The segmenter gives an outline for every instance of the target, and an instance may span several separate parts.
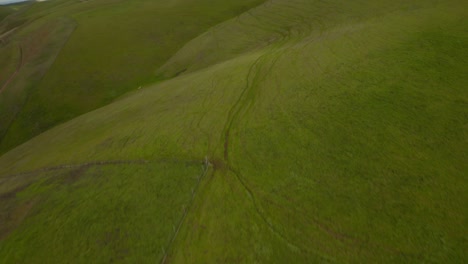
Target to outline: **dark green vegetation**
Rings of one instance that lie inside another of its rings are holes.
[[[0,258],[4,263],[63,262],[268,263],[465,263],[467,243],[468,106],[468,21],[466,1],[415,0],[411,1],[276,0],[266,2],[245,12],[243,7],[227,7],[223,22],[203,32],[188,33],[167,24],[168,34],[160,40],[186,45],[177,50],[167,47],[168,53],[157,51],[164,43],[131,55],[142,60],[125,66],[119,64],[122,47],[139,52],[126,38],[118,39],[120,45],[104,47],[84,36],[99,38],[104,29],[93,25],[110,23],[117,14],[125,18],[128,12],[145,12],[145,6],[163,1],[109,1],[97,10],[77,14],[72,21],[57,15],[55,35],[72,35],[61,50],[58,36],[47,42],[59,55],[35,90],[27,93],[47,101],[32,100],[56,121],[70,118],[76,104],[84,112],[142,84],[155,82],[132,92],[97,110],[87,113],[55,127],[0,156]],[[181,20],[173,17],[186,9],[199,15],[212,9],[196,11],[202,1],[174,1],[164,2],[174,13],[167,12],[168,23]],[[74,77],[101,91],[89,101],[81,89],[88,86],[73,83]],[[137,16],[144,34],[158,18],[141,15]],[[125,80],[99,79],[112,71]],[[107,62],[112,66],[95,76],[88,69],[101,70]],[[94,52],[80,56],[73,54],[88,47]],[[16,68],[5,62],[0,69],[11,72]],[[12,51],[2,54],[12,62],[17,55]],[[36,59],[48,65],[49,55]],[[108,58],[97,51],[111,49]],[[60,115],[46,109],[60,109]],[[23,122],[25,129],[35,124]],[[61,82],[70,84],[59,89]],[[39,24],[29,32],[41,29]],[[215,8],[208,0],[206,7]]]

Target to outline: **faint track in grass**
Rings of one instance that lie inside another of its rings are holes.
[[[224,160],[229,167],[229,148],[232,128],[233,124],[239,117],[242,111],[246,112],[251,108],[255,101],[255,93],[258,89],[258,84],[267,77],[269,76],[277,61],[286,51],[285,47],[288,43],[300,40],[305,37],[313,29],[306,20],[304,16],[300,16],[305,12],[296,6],[293,5],[288,7],[291,10],[298,13],[295,19],[284,25],[273,23],[267,24],[260,18],[266,14],[260,14],[261,10],[254,14],[247,12],[245,14],[250,16],[258,23],[248,24],[242,21],[241,17],[237,18],[238,23],[244,26],[253,26],[262,30],[274,32],[275,34],[280,35],[280,39],[276,40],[268,47],[270,50],[265,51],[265,53],[259,56],[250,67],[246,78],[247,84],[230,110],[228,114],[227,121],[224,127]],[[306,30],[301,30],[295,27],[299,25],[305,26]],[[265,5],[273,5],[273,1],[269,1]],[[279,14],[275,14],[280,18],[285,16]],[[266,21],[272,21],[272,19],[266,19]],[[265,69],[264,73],[260,72]]]
[[[230,136],[232,125],[235,119],[241,110],[242,110],[244,98],[248,91],[251,90],[252,86],[250,83],[255,68],[261,61],[265,55],[260,55],[254,62],[250,67],[246,79],[246,85],[230,110],[229,110],[227,119],[224,128],[224,143],[223,147],[224,149],[223,153],[224,161],[229,165],[229,144]]]
[[[304,253],[314,254],[324,259],[329,262],[335,262],[334,260],[322,255],[319,251],[312,252],[311,250],[304,248],[298,245],[293,242],[277,229],[267,218],[261,207],[258,203],[253,192],[244,181],[242,177],[239,172],[231,168],[229,170],[233,173],[238,181],[243,187],[247,192],[249,197],[252,201],[255,211],[266,225],[271,232],[276,235],[282,240],[289,246]],[[315,242],[325,248],[326,246],[318,241]]]
[[[270,73],[283,52],[285,52],[277,48],[278,50],[268,51],[264,54],[259,56],[251,65],[247,74],[246,81],[246,85],[229,111],[227,119],[223,130],[224,142],[223,146],[224,150],[223,155],[225,163],[229,166],[230,165],[229,158],[229,151],[231,132],[233,125],[239,118],[242,111],[247,112],[255,102],[256,93],[258,92],[259,84]],[[259,73],[265,69],[266,73]],[[269,63],[270,58],[274,58]]]
[[[223,151],[224,162],[230,172],[234,174],[236,179],[247,193],[253,205],[255,211],[266,225],[268,229],[286,243],[290,247],[303,252],[312,253],[310,250],[301,247],[295,244],[276,228],[268,219],[258,203],[253,192],[246,183],[239,172],[232,165],[230,159],[230,140],[232,136],[232,130],[234,123],[238,121],[242,115],[246,114],[254,104],[259,88],[261,82],[271,75],[273,69],[279,59],[284,54],[285,50],[283,46],[290,43],[294,28],[292,26],[284,28],[277,24],[263,25],[261,19],[253,14],[247,13],[255,19],[258,23],[254,26],[262,30],[271,31],[280,36],[280,39],[276,41],[270,46],[271,50],[267,50],[264,54],[261,55],[253,62],[248,71],[246,79],[246,85],[229,111],[225,126],[224,125],[223,145],[224,153]],[[322,256],[318,251],[313,253],[332,262],[334,260]],[[299,31],[297,35],[302,36],[307,34]],[[237,20],[245,26],[250,26],[241,21],[241,19]],[[302,23],[303,18],[299,18]]]
[[[182,215],[172,236],[167,245],[163,250],[163,254],[164,254],[161,260],[162,264],[166,263],[168,254],[168,252],[172,247],[177,236],[185,220],[188,213],[194,202],[194,200],[199,188],[201,180],[205,177],[208,172],[211,165],[210,164],[207,159],[206,157],[205,159],[202,173],[200,175],[197,179],[195,186],[192,190],[192,194],[189,201],[187,206],[184,206],[184,210]]]
[[[265,78],[270,75],[276,63],[285,51],[280,48],[264,54],[258,57],[251,66],[247,75],[247,84],[241,93],[239,97],[230,110],[228,116],[224,131],[224,152],[223,152],[225,164],[230,172],[234,174],[236,179],[246,191],[248,196],[252,202],[255,211],[266,225],[268,229],[286,243],[290,247],[303,252],[317,255],[329,261],[333,261],[333,260],[320,254],[320,252],[313,252],[300,246],[295,244],[277,229],[268,219],[258,203],[253,191],[249,187],[239,172],[232,165],[230,161],[229,151],[231,133],[233,125],[240,117],[243,110],[244,114],[252,107],[255,102],[255,92],[257,91],[259,83]],[[264,74],[259,72],[265,70]]]
[[[6,126],[6,128],[3,133],[0,133],[0,146],[2,146],[4,140],[6,135],[9,133],[11,127],[15,122],[17,118],[24,109],[25,106],[29,100],[31,93],[27,92],[29,93],[26,93],[26,97],[23,101],[19,106],[19,110],[14,113],[14,115]],[[73,25],[72,29],[68,34],[66,38],[58,50],[58,52],[53,56],[51,64],[50,63],[49,69],[50,69],[57,59],[63,48],[68,42],[73,34],[77,27],[77,22],[73,19],[70,20],[73,21]],[[24,52],[21,45],[20,43],[19,46],[21,49],[21,68],[23,67],[27,60],[27,58],[25,62],[24,56]],[[38,83],[41,82],[45,75],[44,73],[37,81]],[[6,83],[5,86],[1,90],[0,88],[0,93],[1,95],[3,89],[6,88]],[[0,155],[2,151],[0,148]]]
[[[303,248],[295,244],[284,234],[276,228],[274,224],[269,220],[256,198],[254,193],[245,181],[240,172],[233,168],[230,162],[230,148],[233,126],[248,109],[254,104],[255,100],[254,96],[257,89],[258,84],[263,78],[261,71],[265,70],[265,66],[268,65],[268,56],[271,52],[267,52],[266,54],[259,56],[251,66],[248,72],[247,79],[247,85],[242,91],[239,97],[230,110],[228,116],[224,131],[224,160],[230,172],[234,174],[238,181],[246,191],[253,204],[255,210],[262,220],[273,233],[277,235],[290,246],[304,252],[312,253],[309,249]],[[315,28],[302,17],[298,17],[298,21],[293,21],[287,31],[284,35],[284,28],[278,28],[275,24],[266,25],[262,25],[261,20],[253,14],[247,13],[257,21],[255,25],[258,29],[267,31],[269,29],[273,32],[281,36],[281,39],[276,42],[279,46],[286,44],[292,40],[299,41],[307,37]],[[366,246],[376,249],[380,249],[393,254],[421,260],[418,256],[406,253],[394,248],[374,244],[364,241],[352,236],[337,231],[313,217],[312,223],[320,230],[327,234],[331,237],[341,242],[346,246]],[[313,38],[322,38],[325,28],[319,18],[315,22],[319,27],[315,29],[319,35]],[[275,63],[273,61],[270,68],[263,75],[266,76],[270,74]],[[237,20],[245,26],[251,26],[243,22],[241,18]],[[321,244],[324,248],[328,248],[319,241],[314,242]],[[336,56],[332,49],[330,52]],[[320,252],[312,252],[315,254],[320,254]]]
[[[352,235],[342,232],[338,231],[332,227],[331,228],[331,223],[327,223],[320,221],[316,216],[310,216],[311,221],[306,221],[315,226],[332,238],[342,242],[346,246],[352,248],[358,248],[370,250],[380,250],[394,255],[398,255],[420,261],[427,262],[429,261],[422,256],[406,252],[394,247],[377,243],[362,239]],[[297,206],[282,205],[274,201],[274,199],[269,198],[264,195],[262,195],[263,200],[269,204],[280,209],[287,211],[292,211],[298,213],[298,215],[307,215],[307,212],[304,210],[299,210]],[[299,203],[295,201],[291,201],[288,197],[284,197],[287,201],[296,204]]]
[[[312,216],[310,223],[312,224],[332,238],[341,242],[348,247],[366,247],[370,252],[374,250],[380,250],[394,255],[398,255],[410,259],[427,262],[428,260],[421,255],[405,252],[397,248],[364,240],[359,238],[336,230],[328,223],[321,222],[318,218]],[[279,232],[271,222],[269,222],[257,200],[255,197],[254,192],[247,184],[240,173],[236,172],[230,165],[230,169],[236,176],[241,185],[245,188],[254,204],[255,209],[262,219],[268,226],[270,230],[278,235],[290,244],[295,245],[283,235]],[[263,197],[268,203],[281,208],[289,208],[287,206],[282,207],[268,199]],[[278,106],[283,114],[289,117],[290,115],[279,103]],[[278,81],[275,81],[275,88],[279,90]],[[292,207],[286,210],[296,211],[296,208]],[[322,68],[316,59],[313,56],[313,60]],[[293,126],[302,127],[296,124],[290,124]],[[287,120],[294,120],[291,118],[287,118]],[[334,52],[333,56],[337,56]],[[302,215],[306,214],[302,211]],[[308,252],[305,248],[304,252]],[[279,96],[275,96],[276,99]]]
[[[6,81],[0,89],[0,94],[2,94],[5,90],[6,88],[13,80],[18,74],[21,69],[22,69],[24,62],[23,54],[23,50],[21,44],[18,44],[18,46],[20,57],[18,65],[16,69],[12,74]]]
[[[0,176],[0,184],[10,179],[22,176],[31,175],[49,172],[60,171],[70,169],[79,169],[83,168],[107,166],[128,165],[146,165],[154,163],[177,163],[194,165],[201,164],[200,160],[190,160],[168,159],[149,160],[143,159],[137,159],[133,160],[115,160],[95,161],[77,164],[65,164],[41,168],[34,170],[18,173]],[[177,224],[177,226],[167,245],[163,250],[164,255],[160,263],[166,263],[167,255],[175,240],[193,203],[201,182],[208,172],[211,166],[207,158],[204,159],[202,172],[198,177],[195,185],[192,189],[192,193],[187,206],[184,206],[183,214]]]
[[[139,159],[134,160],[113,160],[93,161],[85,163],[75,164],[63,164],[54,166],[39,168],[34,170],[0,176],[0,180],[13,178],[21,176],[42,173],[47,172],[58,171],[68,169],[76,169],[84,167],[102,166],[123,165],[143,165],[155,163],[175,163],[192,164],[192,165],[201,163],[199,161],[187,160],[165,159],[151,160]]]

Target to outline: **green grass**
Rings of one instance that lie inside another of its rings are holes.
[[[26,219],[25,224],[31,223],[34,227],[31,229],[15,231],[9,236],[13,239],[2,246],[2,262],[31,263],[39,260],[47,262],[68,262],[81,263],[118,261],[124,259],[128,262],[150,262],[156,258],[162,258],[164,248],[170,240],[173,230],[172,223],[176,224],[190,200],[190,190],[202,172],[201,164],[187,164],[169,161],[147,165],[120,165],[72,169],[53,174],[41,174],[41,181],[33,184],[17,194],[16,203],[30,215],[35,215]],[[35,235],[46,229],[49,235],[41,236]],[[83,237],[84,233],[91,235],[84,239],[73,239]],[[39,203],[40,210],[33,209]],[[164,218],[156,217],[164,214]],[[67,213],[71,208],[73,213]],[[67,217],[62,217],[65,212]]]
[[[5,45],[0,50],[0,56],[8,58],[7,63],[2,69],[2,75],[5,74],[1,79],[0,110],[0,137],[4,139],[8,137],[8,133],[30,98],[31,91],[41,79],[50,67],[76,25],[74,21],[66,18],[59,18],[49,20],[43,23],[37,23],[23,29],[15,29],[13,35],[9,35]],[[32,129],[40,125],[40,120],[30,121],[30,128]],[[7,139],[1,141],[9,146],[15,145]]]
[[[108,105],[53,128],[0,157],[0,219],[8,223],[0,232],[0,256],[8,263],[29,263],[40,259],[49,262],[90,262],[259,263],[356,263],[462,263],[466,262],[467,180],[468,119],[467,104],[468,32],[464,1],[327,1],[271,1],[212,28],[190,41],[155,72],[167,79],[132,92]],[[211,164],[205,172],[203,166],[205,158]]]
[[[32,5],[9,23],[16,25],[22,21],[28,21],[23,28],[30,28],[27,23],[38,24],[65,17],[74,21],[77,26],[71,36],[61,36],[66,43],[50,70],[38,80],[34,80],[34,87],[26,89],[27,101],[12,101],[21,111],[12,115],[4,111],[1,115],[13,120],[0,139],[0,153],[5,152],[48,129],[60,123],[109,103],[126,92],[160,79],[154,77],[154,71],[161,65],[186,42],[216,24],[243,12],[253,6],[260,4],[264,0],[252,0],[216,2],[204,0],[165,1],[131,0],[124,1],[106,0],[83,2],[61,0]],[[32,81],[30,76],[18,76],[20,80]],[[39,54],[54,58],[45,50]]]
[[[2,49],[0,55],[0,68],[1,70],[0,87],[3,87],[8,80],[9,80],[11,75],[15,72],[19,59],[19,52],[18,48],[13,45],[9,44],[11,45],[5,45]]]
[[[22,8],[22,7],[27,6],[28,3],[22,2],[18,2],[20,3],[16,3],[5,5],[0,5],[0,22],[3,22],[4,18],[5,20],[9,15],[13,14]]]

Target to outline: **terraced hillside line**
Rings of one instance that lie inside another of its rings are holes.
[[[0,180],[3,179],[11,178],[32,174],[62,170],[67,169],[73,169],[85,167],[96,166],[122,165],[123,164],[147,164],[152,162],[145,160],[115,160],[113,161],[97,161],[79,164],[66,164],[49,167],[46,167],[30,171],[7,175],[4,176],[0,176]]]
[[[23,66],[24,63],[23,58],[23,50],[21,44],[18,44],[19,51],[20,53],[20,57],[18,65],[15,71],[10,77],[4,84],[0,89],[0,94],[2,94],[6,88],[17,75]]]
[[[200,160],[192,160],[170,159],[163,159],[149,160],[144,159],[126,160],[111,160],[95,161],[91,161],[86,163],[76,164],[63,164],[54,166],[39,168],[34,170],[0,176],[0,181],[17,177],[34,174],[57,171],[68,169],[77,169],[95,166],[102,166],[125,165],[142,165],[154,163],[178,163],[187,165],[191,165],[200,164]],[[211,165],[206,158],[204,162],[206,168]]]

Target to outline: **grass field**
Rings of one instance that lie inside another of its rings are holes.
[[[107,60],[113,65],[102,72],[128,72],[123,81],[98,79],[89,87],[102,87],[100,97],[82,109],[89,109],[108,102],[139,82],[145,85],[100,108],[62,123],[0,156],[0,259],[7,263],[69,263],[110,262],[137,263],[465,263],[467,243],[468,103],[468,24],[465,1],[416,0],[412,1],[275,0],[234,13],[221,14],[211,2],[205,2],[218,17],[210,28],[205,24],[166,41],[180,44],[169,52],[141,50],[122,40],[140,59],[141,77],[131,63],[119,66],[121,47],[108,48],[118,54]],[[53,103],[50,107],[79,115],[71,110],[84,99],[79,85],[58,91],[54,84],[85,75],[88,67],[82,62],[98,56],[98,44],[74,64],[75,73],[66,67],[73,59],[70,54],[93,45],[83,36],[99,36],[98,13],[123,17],[132,12],[145,12],[138,1],[133,5],[123,1],[96,10],[77,14],[74,18],[78,26],[70,40],[79,36],[84,42],[73,41],[65,46],[33,95],[53,91],[48,103],[64,98],[63,106]],[[167,31],[179,12],[207,12],[199,0],[164,2],[173,13],[167,12]],[[135,23],[146,24],[156,18],[136,14]],[[88,69],[99,69],[107,61],[95,61]],[[59,120],[59,116],[49,109],[44,112]],[[135,28],[131,18],[127,29]],[[101,42],[111,41],[108,34]]]
[[[123,0],[76,1],[63,0],[55,0],[34,5],[30,5],[23,11],[4,22],[5,31],[18,26],[25,31],[36,25],[45,24],[47,29],[49,24],[65,19],[72,21],[75,25],[73,32],[53,35],[65,44],[57,57],[49,53],[56,52],[48,47],[36,52],[41,56],[56,60],[46,74],[37,73],[43,68],[34,63],[35,73],[41,77],[34,79],[34,87],[26,88],[24,84],[19,84],[27,100],[8,100],[18,110],[12,114],[8,111],[1,111],[0,117],[13,121],[1,123],[9,124],[0,129],[0,154],[24,142],[34,136],[58,124],[106,104],[128,91],[135,90],[140,86],[159,80],[154,75],[154,71],[161,65],[186,42],[216,24],[239,14],[253,6],[260,4],[264,0],[221,1],[195,0],[173,1]],[[17,79],[21,81],[31,81],[32,77],[28,75],[20,75]]]

